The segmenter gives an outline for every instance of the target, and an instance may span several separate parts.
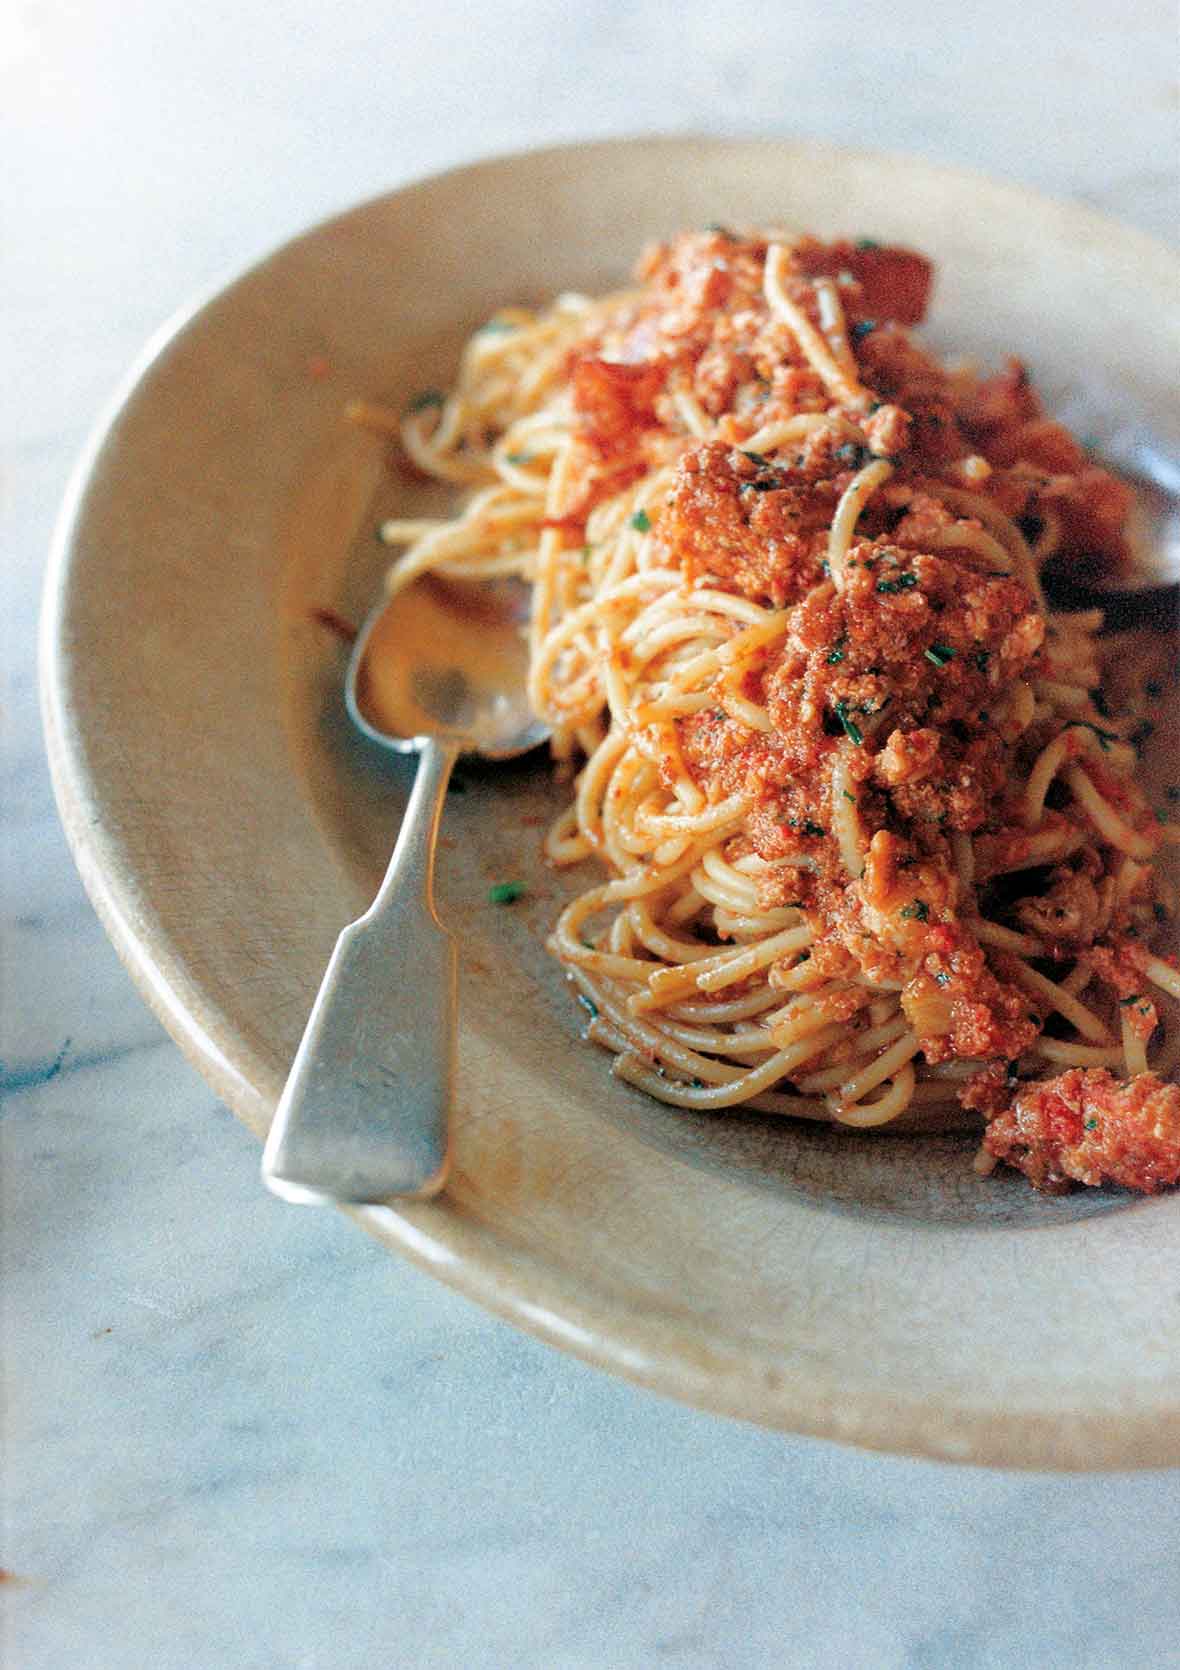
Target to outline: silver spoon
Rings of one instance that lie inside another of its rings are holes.
[[[522,630],[528,607],[528,589],[518,580],[451,583],[427,576],[373,610],[355,643],[346,674],[345,699],[352,720],[369,738],[400,753],[420,753],[416,779],[389,867],[372,905],[337,941],[277,1108],[262,1158],[262,1178],[272,1191],[288,1201],[372,1203],[396,1197],[433,1195],[445,1185],[456,1032],[456,946],[434,911],[432,877],[440,813],[451,770],[462,753],[503,761],[536,747],[549,732],[530,712],[526,698],[527,651]]]
[[[1080,563],[1059,570],[1050,562],[1043,577],[1052,605],[1067,609],[1098,607],[1104,609],[1106,631],[1147,627],[1159,631],[1175,631],[1180,583],[1180,435],[1173,424],[1167,436],[1147,427],[1113,390],[1103,385],[1077,386],[1056,406],[1055,415],[1073,434],[1084,435],[1096,461],[1113,470],[1135,491],[1127,526],[1128,562],[1123,567]]]

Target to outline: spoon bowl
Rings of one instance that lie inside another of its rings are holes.
[[[272,1192],[294,1203],[372,1204],[399,1197],[431,1196],[445,1186],[457,1019],[456,947],[434,910],[433,869],[443,799],[454,762],[463,753],[504,761],[533,749],[549,735],[526,702],[528,589],[514,578],[462,583],[425,575],[377,605],[356,640],[345,677],[345,703],[354,722],[370,740],[400,753],[418,752],[421,761],[389,867],[373,903],[338,939],[290,1071],[264,1149],[261,1175]]]
[[[528,655],[524,633],[529,613],[529,588],[516,577],[457,582],[428,574],[376,606],[355,641],[345,677],[345,702],[354,724],[373,741],[403,753],[418,751],[427,737],[455,741],[462,753],[476,753],[490,760],[508,760],[546,741],[549,729],[533,715],[526,698]]]

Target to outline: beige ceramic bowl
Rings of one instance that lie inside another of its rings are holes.
[[[907,241],[935,255],[941,278],[930,333],[937,344],[991,357],[1018,348],[1051,390],[1096,377],[1133,408],[1157,414],[1171,401],[1178,286],[1175,259],[1155,245],[1084,210],[916,162],[776,142],[664,139],[571,147],[478,164],[360,206],[285,247],[154,343],[84,461],[65,511],[50,574],[44,624],[43,689],[50,757],[65,826],[95,906],[147,1000],[225,1101],[262,1137],[337,930],[367,903],[394,839],[409,776],[350,737],[339,707],[342,649],[308,614],[322,604],[357,617],[374,595],[383,559],[372,535],[377,516],[418,491],[387,472],[379,447],[340,420],[345,400],[362,394],[399,404],[424,384],[446,383],[462,336],[500,303],[618,284],[644,241],[692,222],[774,222]],[[970,1136],[871,1137],[754,1117],[707,1118],[674,1113],[611,1079],[605,1057],[579,1040],[579,1012],[541,944],[564,887],[539,861],[540,828],[557,803],[542,761],[467,778],[446,812],[440,903],[463,945],[461,1069],[452,1185],[441,1201],[354,1214],[376,1237],[510,1320],[602,1366],[714,1411],[869,1446],[1014,1467],[1117,1467],[1180,1462],[1180,1198],[1093,1193],[1046,1201],[1012,1178],[977,1179]],[[510,910],[487,901],[489,882],[523,878],[529,897]]]

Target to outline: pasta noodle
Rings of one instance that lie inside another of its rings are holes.
[[[713,230],[655,246],[642,260],[638,288],[594,300],[568,294],[540,312],[506,308],[470,339],[452,393],[419,399],[400,426],[414,464],[469,494],[455,519],[389,521],[381,536],[404,550],[388,576],[395,590],[427,572],[453,577],[517,573],[533,583],[530,700],[552,728],[554,758],[576,774],[572,799],[549,831],[547,857],[562,868],[591,859],[607,869],[562,912],[550,944],[592,1011],[589,1038],[613,1052],[618,1076],[681,1109],[753,1108],[865,1128],[997,1117],[1068,1068],[1138,1080],[1176,1057],[1180,974],[1147,946],[1168,897],[1151,864],[1165,832],[1135,779],[1135,716],[1111,716],[1102,703],[1100,616],[1053,616],[1041,588],[1044,564],[1083,549],[1117,561],[1128,492],[1045,417],[1018,361],[989,379],[946,370],[909,334],[924,312],[932,271],[921,255],[876,245]],[[385,432],[389,413],[363,404],[355,419]],[[1139,1017],[1127,994],[1152,993]]]

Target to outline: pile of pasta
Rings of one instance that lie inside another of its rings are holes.
[[[452,392],[419,396],[399,425],[412,464],[465,493],[455,517],[387,522],[381,536],[403,550],[388,583],[520,575],[532,582],[531,697],[571,793],[545,844],[558,867],[594,860],[599,872],[560,915],[550,945],[590,1011],[588,1037],[612,1052],[617,1076],[678,1108],[785,1114],[863,1129],[985,1121],[981,1171],[1003,1158],[1046,1189],[1111,1180],[1147,1191],[1180,1177],[1180,1092],[1166,1080],[1180,1060],[1180,972],[1150,945],[1174,901],[1154,859],[1178,830],[1151,805],[1134,774],[1144,729],[1122,670],[1124,709],[1104,698],[1100,615],[1050,613],[1041,587],[1044,565],[1121,561],[1129,491],[1047,415],[1018,360],[991,376],[939,362],[911,334],[926,310],[933,269],[920,254],[875,243],[713,228],[652,246],[640,261],[636,287],[598,299],[565,294],[541,311],[506,307],[471,336]]]

